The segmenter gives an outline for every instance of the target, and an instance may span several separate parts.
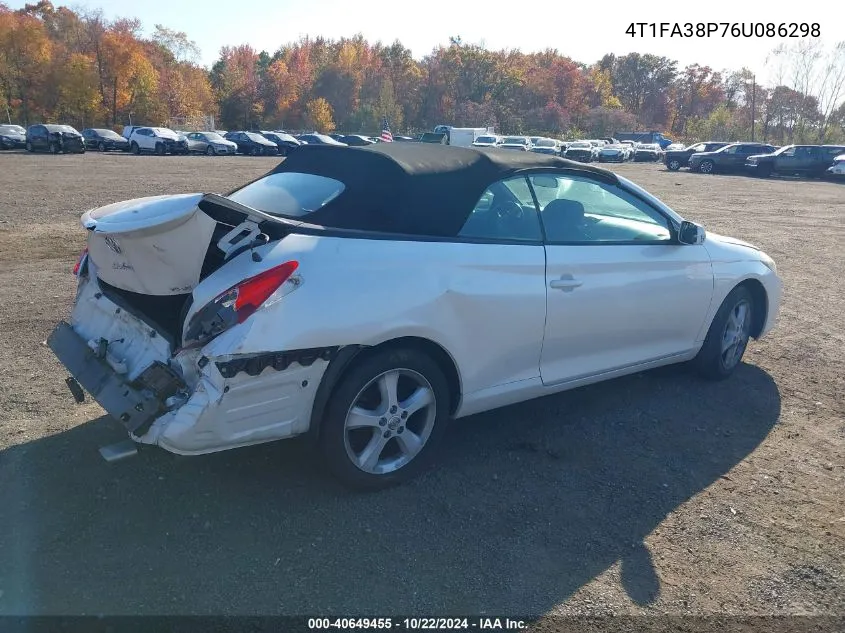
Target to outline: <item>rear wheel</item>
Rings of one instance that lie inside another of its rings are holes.
[[[34,150],[34,148],[31,142],[30,141],[26,141],[26,145],[25,147],[27,152],[33,152]]]
[[[714,170],[714,164],[712,160],[705,160],[700,164],[699,169],[700,173],[707,174],[712,174]]]
[[[430,357],[414,349],[388,349],[364,358],[348,371],[332,394],[320,432],[320,443],[329,470],[348,486],[361,489],[380,489],[406,481],[420,472],[431,458],[446,428],[449,417],[449,389],[442,370]]]
[[[729,293],[717,312],[709,329],[703,345],[693,362],[700,374],[706,378],[717,380],[726,378],[731,375],[739,364],[746,349],[750,335],[754,305],[753,298],[749,290],[742,286],[738,286]]]

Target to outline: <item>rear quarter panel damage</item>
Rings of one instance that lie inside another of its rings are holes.
[[[242,278],[291,259],[298,260],[302,285],[278,302],[257,312],[252,318],[215,338],[202,350],[209,358],[274,351],[352,345],[373,346],[399,337],[412,336],[428,339],[444,348],[454,360],[464,394],[502,384],[537,377],[545,322],[545,253],[542,246],[402,241],[290,235],[284,241],[263,247],[263,261],[248,275],[241,266],[237,276],[215,275],[201,283],[194,292],[194,311]]]

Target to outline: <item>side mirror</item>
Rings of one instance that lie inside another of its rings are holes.
[[[679,243],[691,245],[699,245],[705,242],[706,232],[704,228],[696,223],[684,220],[681,224],[678,234]]]

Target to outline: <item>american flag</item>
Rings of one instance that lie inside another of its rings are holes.
[[[382,132],[380,137],[382,142],[393,142],[393,136],[390,130],[387,118],[385,116],[382,122]]]

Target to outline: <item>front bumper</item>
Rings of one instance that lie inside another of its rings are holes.
[[[620,163],[625,161],[625,156],[622,154],[618,155],[599,155],[599,162],[616,162]]]
[[[647,161],[658,161],[658,155],[653,153],[636,153],[633,160],[642,162]]]

